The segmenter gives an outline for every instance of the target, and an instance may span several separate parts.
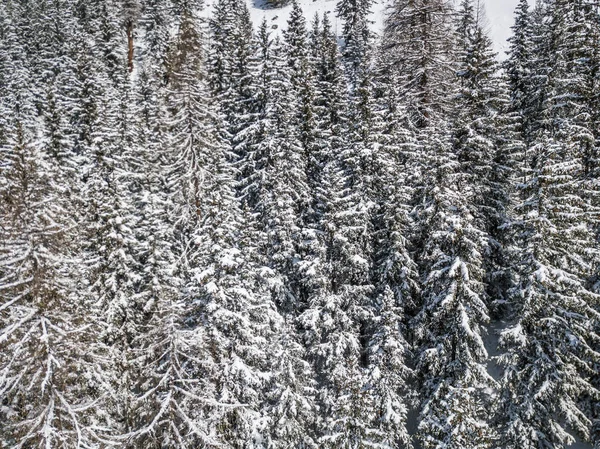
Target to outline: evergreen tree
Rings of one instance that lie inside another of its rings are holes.
[[[1,148],[1,191],[0,276],[0,340],[3,350],[0,356],[0,399],[3,405],[0,414],[3,423],[0,433],[2,445],[10,448],[31,447],[92,447],[98,442],[98,432],[107,422],[106,416],[96,410],[105,391],[101,343],[96,338],[98,329],[88,311],[90,306],[81,290],[82,272],[76,267],[79,262],[77,246],[73,245],[74,223],[65,206],[69,203],[64,189],[55,181],[62,178],[61,169],[52,158],[37,147],[33,137],[34,123],[27,107],[27,94],[16,102],[13,109],[3,108],[4,113],[10,111],[12,119],[6,129]]]
[[[274,64],[274,73],[271,82],[271,98],[266,107],[266,119],[265,136],[260,144],[259,152],[268,155],[269,163],[265,180],[265,194],[261,206],[268,244],[267,253],[271,264],[285,279],[286,292],[281,292],[278,302],[283,314],[295,314],[299,299],[297,295],[299,291],[299,267],[297,261],[301,260],[298,247],[303,230],[303,219],[310,203],[310,197],[306,179],[306,157],[303,151],[298,128],[294,126],[297,122],[294,113],[297,105],[285,56],[285,47],[276,45],[273,52]]]
[[[297,126],[300,132],[299,136],[306,156],[309,160],[315,157],[315,137],[314,132],[315,128],[314,117],[314,83],[311,62],[309,56],[309,37],[304,16],[297,2],[294,1],[288,22],[288,26],[285,32],[285,39],[287,63],[290,69],[290,82],[297,95]],[[319,176],[309,170],[306,176]],[[313,164],[310,168],[318,170]]]
[[[419,440],[424,448],[459,447],[489,447],[494,435],[484,420],[486,407],[490,404],[489,389],[495,384],[484,368],[487,353],[482,340],[483,328],[489,319],[482,258],[486,244],[485,235],[478,226],[470,209],[470,200],[473,196],[473,186],[461,184],[461,171],[456,157],[449,151],[450,143],[440,139],[430,151],[433,172],[428,181],[429,188],[425,197],[419,222],[424,236],[419,262],[422,275],[422,307],[413,323],[418,345],[418,372],[423,400],[420,409]]]
[[[486,265],[488,290],[498,305],[502,302],[509,282],[503,247],[506,237],[503,230],[507,220],[507,209],[511,189],[508,174],[515,154],[520,152],[521,142],[515,131],[515,116],[508,111],[508,96],[505,81],[500,75],[491,41],[480,26],[480,12],[475,11],[470,1],[464,1],[460,12],[463,18],[459,27],[459,53],[457,73],[459,84],[455,100],[456,110],[454,114],[454,151],[457,155],[463,178],[460,182],[473,188],[471,209],[480,230],[487,234],[487,249],[484,259]]]
[[[382,77],[383,62],[377,60],[373,118],[374,162],[372,192],[374,204],[372,218],[372,264],[371,276],[373,287],[370,304],[372,318],[369,324],[370,339],[368,348],[369,372],[369,383],[372,389],[373,425],[377,430],[373,439],[391,447],[410,447],[410,437],[406,429],[408,408],[413,404],[413,390],[414,372],[409,366],[413,357],[412,345],[409,341],[408,317],[416,305],[420,287],[417,267],[410,249],[414,223],[410,214],[413,190],[410,184],[410,166],[413,162],[414,136],[405,126],[406,112],[398,100],[395,85]]]
[[[504,379],[505,395],[503,404],[508,415],[506,432],[513,446],[524,445],[524,439],[546,446],[569,444],[573,439],[561,423],[548,415],[559,402],[564,423],[587,439],[590,429],[590,415],[581,410],[580,399],[597,397],[597,391],[589,381],[597,358],[596,345],[587,343],[596,340],[597,300],[589,288],[595,259],[595,224],[594,189],[589,189],[586,179],[595,158],[595,145],[590,108],[594,50],[586,44],[589,34],[597,25],[595,19],[590,20],[583,2],[545,2],[538,7],[535,25],[545,43],[544,66],[535,67],[545,76],[543,87],[535,92],[537,126],[530,155],[521,166],[521,176],[524,181],[519,203],[516,209],[515,234],[519,242],[515,263],[520,282],[513,291],[517,324],[505,332],[503,340],[507,349],[503,359],[506,366]],[[539,333],[551,326],[554,337],[551,343]],[[571,243],[568,251],[557,239],[559,234]],[[519,400],[513,396],[516,391],[523,391]]]
[[[367,190],[363,176],[369,156],[360,154],[362,144],[360,130],[352,131],[352,136],[344,136],[348,123],[347,118],[339,112],[345,103],[345,92],[339,55],[331,33],[328,19],[323,19],[321,50],[315,56],[317,102],[314,109],[317,125],[316,143],[318,148],[313,157],[323,158],[321,168],[326,184],[313,191],[323,213],[318,222],[327,250],[318,252],[323,260],[316,271],[326,276],[326,283],[318,282],[319,288],[310,295],[307,307],[299,317],[300,332],[317,375],[321,379],[318,400],[321,410],[320,425],[323,430],[320,440],[325,447],[353,447],[370,442],[371,427],[367,388],[364,384],[367,346],[368,296],[371,291],[369,275],[370,254],[369,223]],[[325,103],[323,97],[334,101]]]
[[[234,447],[244,444],[258,444],[265,439],[265,426],[260,411],[265,398],[265,383],[271,330],[279,327],[279,318],[269,297],[260,286],[260,272],[242,250],[248,245],[244,219],[236,200],[230,148],[220,134],[221,124],[207,87],[199,30],[190,17],[181,27],[177,56],[179,70],[175,73],[168,107],[173,115],[170,122],[168,146],[172,163],[168,177],[173,194],[169,220],[174,224],[184,284],[184,301],[193,307],[192,313],[183,317],[186,325],[194,327],[199,335],[205,332],[212,361],[199,367],[207,371],[214,392],[198,390],[195,395],[213,394],[218,404],[223,404],[224,413],[214,419],[214,427],[223,440]],[[197,361],[187,365],[192,368]]]
[[[225,132],[224,137],[229,140],[234,139],[236,134],[243,131],[248,125],[249,115],[254,112],[252,72],[255,61],[255,44],[252,25],[249,12],[245,2],[238,0],[221,0],[215,4],[214,12],[209,21],[209,25],[211,40],[208,56],[208,73],[211,89],[218,99],[225,123]]]
[[[521,0],[518,5],[515,11],[515,23],[512,28],[513,34],[508,40],[509,44],[508,58],[505,64],[509,84],[510,94],[510,110],[518,115],[520,123],[520,132],[524,139],[531,135],[531,126],[530,122],[532,91],[532,83],[534,75],[531,70],[532,54],[532,49],[533,45],[532,38],[531,15],[529,9],[529,4],[527,0]]]
[[[336,15],[342,20],[343,24],[342,36],[343,40],[343,56],[345,61],[348,78],[352,87],[352,91],[356,90],[366,75],[365,71],[368,69],[369,53],[371,49],[371,34],[369,16],[371,12],[372,0],[340,0],[336,7]]]
[[[590,430],[590,420],[580,408],[580,399],[584,397],[598,397],[598,391],[590,384],[589,379],[598,356],[592,342],[599,340],[594,323],[598,321],[598,312],[592,307],[598,300],[586,285],[594,252],[593,237],[585,220],[585,204],[580,197],[577,176],[583,166],[568,150],[568,146],[548,136],[544,136],[533,148],[535,165],[530,169],[525,165],[522,169],[525,179],[515,211],[515,232],[519,251],[515,258],[519,282],[512,292],[516,323],[502,333],[501,342],[506,350],[501,359],[505,367],[503,379],[502,414],[507,424],[503,430],[503,447],[561,447],[574,441],[565,426],[588,438]]]
[[[548,96],[544,105],[544,113],[549,126],[560,140],[573,139],[575,156],[581,158],[585,176],[595,172],[597,164],[597,154],[594,129],[595,123],[593,110],[595,98],[594,90],[596,73],[599,61],[594,43],[600,32],[599,16],[587,2],[581,1],[563,3],[558,1],[552,5],[550,26],[551,38],[555,47],[555,55],[549,81]]]
[[[401,97],[409,109],[412,125],[422,129],[448,110],[448,98],[446,93],[451,90],[449,83],[452,78],[453,67],[451,63],[454,50],[453,33],[450,27],[453,22],[451,18],[452,8],[446,0],[397,0],[390,6],[390,13],[386,18],[383,39],[383,46],[387,52],[390,63],[394,65],[400,76],[398,81],[402,87]]]
[[[252,89],[252,96],[248,99],[255,104],[248,109],[254,112],[247,115],[246,123],[232,139],[235,152],[239,155],[239,180],[238,187],[243,206],[253,210],[258,207],[264,192],[265,172],[268,162],[266,153],[257,151],[263,138],[267,126],[266,117],[267,106],[271,100],[271,84],[274,73],[274,64],[272,52],[272,41],[266,20],[262,21],[256,37],[257,45],[256,65],[253,69],[255,79]]]
[[[267,397],[268,402],[263,412],[268,416],[270,436],[267,447],[278,448],[296,447],[303,449],[317,449],[318,445],[318,436],[315,428],[318,422],[318,414],[319,410],[315,400],[316,390],[316,383],[313,369],[307,359],[306,350],[301,343],[296,340],[294,333],[286,329],[280,333],[279,340],[274,347],[272,355],[273,359],[270,368],[272,375]]]
[[[153,0],[142,2],[139,20],[140,29],[143,30],[143,41],[146,47],[140,50],[140,62],[146,66],[147,75],[158,82],[162,82],[167,76],[167,62],[168,48],[170,41],[170,32],[169,27],[172,26],[174,19],[170,11],[173,6],[170,1]]]
[[[531,52],[532,56],[529,63],[529,71],[531,75],[530,103],[530,107],[527,116],[529,128],[523,131],[527,133],[524,137],[524,140],[528,148],[532,146],[534,141],[546,127],[543,111],[548,93],[548,87],[549,75],[552,69],[552,60],[555,49],[555,43],[550,33],[548,16],[550,1],[544,0],[535,3],[535,6],[531,13],[530,23],[531,31]]]

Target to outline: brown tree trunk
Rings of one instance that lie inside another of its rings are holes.
[[[128,64],[129,72],[132,72],[134,67],[133,61],[134,53],[134,47],[133,26],[133,22],[134,21],[130,20],[127,23],[127,27],[128,49]]]

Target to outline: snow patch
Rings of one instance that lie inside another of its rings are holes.
[[[214,282],[210,282],[204,286],[205,290],[210,294],[214,294],[218,292],[219,290],[218,286]]]
[[[503,373],[503,367],[498,362],[498,357],[501,353],[499,347],[500,336],[507,325],[504,321],[498,320],[496,321],[492,321],[487,328],[483,340],[485,348],[488,354],[488,357],[486,367],[488,375],[493,378],[497,382],[499,382]]]

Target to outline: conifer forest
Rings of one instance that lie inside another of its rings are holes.
[[[600,449],[600,5],[597,0],[519,0],[505,61],[496,54],[478,0],[383,0],[382,27],[372,27],[373,0],[330,0],[330,12],[308,17],[296,0],[0,0],[0,449]],[[252,21],[255,8],[279,12],[279,20]]]

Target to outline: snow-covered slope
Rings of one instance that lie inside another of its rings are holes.
[[[281,30],[286,28],[291,5],[281,8],[270,8],[265,0],[246,0],[250,11],[253,23],[258,26],[265,18],[273,29]],[[341,32],[341,24],[335,13],[336,4],[338,0],[299,0],[299,3],[303,10],[309,23],[317,13],[321,15],[325,12],[330,12],[330,19],[337,33]],[[388,0],[380,0],[375,2],[372,9],[373,30],[377,32],[382,28],[384,13]],[[207,0],[206,14],[210,14],[214,0]]]

